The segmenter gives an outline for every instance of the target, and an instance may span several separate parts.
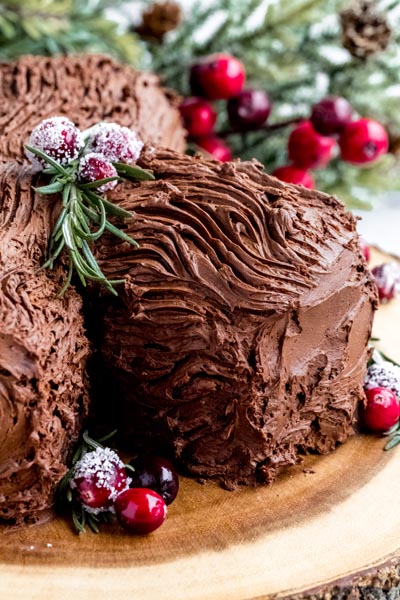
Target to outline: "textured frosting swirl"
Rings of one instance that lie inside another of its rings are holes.
[[[55,57],[24,56],[14,62],[0,64],[0,158],[21,160],[24,156],[24,145],[31,131],[41,120],[56,115],[68,116],[81,130],[87,128],[102,120],[115,121],[119,124],[134,129],[143,141],[150,142],[181,151],[185,149],[185,136],[177,108],[178,98],[170,91],[160,87],[158,77],[152,74],[140,72],[100,55],[72,55]]]
[[[41,511],[51,506],[56,486],[66,471],[66,462],[72,447],[78,438],[82,421],[87,412],[88,400],[85,377],[85,366],[89,348],[83,325],[81,299],[72,287],[62,299],[56,297],[66,273],[60,265],[50,273],[39,270],[45,259],[51,223],[57,215],[58,203],[35,194],[31,188],[32,174],[28,167],[9,162],[0,166],[0,226],[1,234],[0,257],[0,517],[18,523],[25,520],[35,520]]]
[[[140,243],[136,250],[107,238],[97,253],[108,276],[127,280],[119,300],[103,299],[104,338],[102,350],[104,361],[120,387],[120,424],[130,441],[167,444],[192,474],[216,478],[229,488],[239,483],[272,481],[281,467],[295,462],[303,451],[329,452],[352,433],[356,403],[361,399],[376,290],[359,248],[354,218],[331,196],[282,183],[264,173],[257,162],[222,164],[160,150],[143,155],[142,165],[155,171],[157,181],[126,185],[113,193],[113,201],[136,213],[125,229]]]

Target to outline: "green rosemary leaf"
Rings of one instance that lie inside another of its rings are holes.
[[[68,288],[70,284],[72,279],[73,269],[73,264],[71,260],[69,263],[69,269],[67,277],[65,282],[63,286],[57,295],[61,298],[64,294],[65,292]]]
[[[56,181],[47,185],[34,188],[37,193],[45,195],[48,195],[61,192],[63,189],[64,185],[61,181]]]
[[[38,149],[32,146],[26,145],[25,148],[30,152],[36,156],[40,158],[50,165],[59,173],[65,176],[69,179],[71,174],[67,171],[64,167],[58,163],[45,153]]]
[[[81,510],[79,515],[75,507],[72,511],[72,518],[74,526],[78,533],[86,533],[85,524],[85,512],[82,506],[82,512]]]
[[[54,252],[51,252],[51,254],[49,258],[43,266],[42,268],[48,268],[53,269],[54,263],[54,262],[61,252],[65,245],[65,242],[63,238],[62,238],[59,244]]]
[[[93,449],[100,448],[104,448],[100,442],[100,441],[104,441],[104,439],[108,439],[107,436],[101,440],[97,441],[93,439],[88,435],[88,431],[86,430],[82,433],[82,437],[87,446],[92,448]]]
[[[71,182],[69,182],[64,185],[63,193],[62,191],[63,205],[66,208],[69,202],[71,189],[72,185]]]
[[[62,232],[65,242],[65,243],[70,250],[76,250],[76,246],[74,238],[72,229],[71,216],[70,214],[67,214],[62,225]]]
[[[151,171],[143,169],[137,166],[129,165],[125,163],[117,162],[113,163],[119,175],[125,178],[131,178],[140,181],[153,180],[155,179],[154,175]]]
[[[93,270],[95,271],[105,279],[105,277],[100,268],[94,256],[91,251],[89,246],[86,240],[83,241],[82,249],[86,260]]]
[[[104,178],[93,182],[85,183],[79,183],[79,188],[82,190],[90,190],[99,188],[102,185],[109,182],[114,181],[122,181],[122,178],[117,176],[112,176],[114,177]]]
[[[89,204],[95,209],[91,209],[82,203],[81,204],[81,208],[87,215],[90,219],[96,223],[99,223],[99,227],[97,231],[92,234],[92,239],[96,240],[103,234],[106,227],[107,218],[105,208],[102,202],[99,201],[97,204],[93,201],[88,199]]]
[[[42,173],[48,175],[56,175],[57,173],[56,169],[53,167],[50,166],[43,169]]]
[[[125,464],[125,468],[129,473],[130,471],[133,475],[136,471],[135,468],[131,465],[128,463]]]
[[[96,521],[95,516],[89,513],[87,515],[87,522],[89,526],[94,533],[98,534],[100,531],[97,525]]]
[[[132,245],[138,247],[139,245],[137,241],[132,238],[123,231],[119,229],[107,221],[106,224],[106,229],[122,240],[127,242]]]
[[[394,435],[386,444],[384,447],[385,452],[386,451],[391,449],[397,445],[400,444],[400,435]]]
[[[88,196],[91,200],[95,202],[94,195],[99,200],[101,200],[105,208],[106,212],[115,216],[123,218],[130,218],[134,216],[133,213],[126,210],[118,206],[104,198],[101,198],[89,190],[85,190],[85,196]]]
[[[107,441],[108,441],[114,437],[117,433],[117,431],[119,430],[115,429],[108,434],[100,438],[97,441],[98,444],[102,444]]]
[[[382,435],[386,436],[390,436],[400,429],[400,422],[399,422],[394,425],[388,430],[382,433]]]
[[[55,225],[52,233],[52,237],[54,237],[61,228],[63,224],[65,218],[67,214],[67,209],[65,208],[63,208],[59,215]]]

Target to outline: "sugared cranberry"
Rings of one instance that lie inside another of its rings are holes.
[[[380,300],[384,302],[391,300],[400,292],[400,267],[398,263],[394,262],[380,264],[372,269],[372,270],[378,290]]]
[[[369,246],[363,238],[360,238],[359,243],[364,257],[367,263],[370,261],[370,248]]]
[[[192,97],[184,99],[179,108],[184,122],[184,125],[191,137],[201,137],[206,136],[212,133],[216,120],[216,114],[210,103],[198,97]]]
[[[343,129],[345,125],[351,122],[353,110],[350,104],[344,97],[326,97],[312,107],[311,121],[314,128],[319,134],[326,136],[334,135],[340,133]]]
[[[304,121],[295,127],[289,136],[288,145],[288,153],[289,157],[296,165],[305,169],[312,168],[323,167],[331,160],[335,142],[332,138],[328,137],[322,136],[315,131],[310,121]]]
[[[97,448],[96,450],[86,454],[76,463],[70,485],[77,498],[82,504],[87,511],[96,514],[108,510],[121,492],[128,488],[130,483],[130,478],[127,477],[124,464],[116,453],[109,448]]]
[[[190,71],[190,84],[193,95],[204,97],[210,99],[227,99],[237,95],[241,92],[245,81],[245,70],[243,64],[236,58],[228,54],[221,53],[208,56],[193,64]]]
[[[372,162],[387,152],[389,142],[387,133],[383,126],[378,122],[367,118],[364,118],[350,123],[345,126],[339,140],[341,155],[342,160],[355,164],[363,164]]]
[[[226,145],[224,141],[216,136],[211,136],[207,137],[196,140],[196,144],[209,154],[216,160],[224,162],[232,160],[232,153],[229,147]]]
[[[167,508],[163,499],[159,494],[152,490],[144,488],[131,488],[121,493],[114,503],[114,507],[117,518],[121,525],[131,533],[142,535],[150,533],[162,525],[165,519],[167,512]]]
[[[129,164],[135,163],[139,157],[144,144],[138,137],[134,131],[114,123],[103,122],[93,127],[89,132],[89,137],[88,150],[94,152],[103,154],[105,158],[112,162],[123,162]]]
[[[277,168],[272,174],[279,179],[284,182],[303,186],[310,189],[314,189],[314,182],[311,174],[306,170],[294,166],[288,165]]]
[[[229,121],[233,129],[240,131],[246,131],[259,128],[267,121],[271,111],[271,104],[268,95],[265,91],[256,89],[248,89],[240,92],[240,94],[228,100],[227,107]]]
[[[157,492],[164,500],[167,505],[171,504],[177,495],[179,487],[179,481],[178,476],[171,462],[163,458],[155,456],[146,456],[132,460],[130,464],[136,470],[131,476],[131,487],[141,487],[151,489]]]
[[[79,166],[79,178],[85,182],[94,182],[99,180],[118,176],[117,171],[113,164],[109,161],[101,154],[92,152],[84,156],[81,160]],[[105,192],[114,189],[118,182],[117,180],[104,183],[97,188],[101,192]]]
[[[362,413],[362,423],[370,430],[376,432],[383,432],[389,430],[392,426],[396,424],[400,416],[400,404],[396,395],[389,389],[381,387],[378,387],[366,390],[367,405]]]
[[[33,130],[28,141],[28,145],[40,150],[49,156],[55,161],[61,165],[65,165],[77,158],[80,151],[83,147],[84,143],[82,134],[72,121],[65,117],[61,116],[56,116],[41,121]],[[39,168],[44,166],[46,162],[27,150],[27,156],[32,163]]]

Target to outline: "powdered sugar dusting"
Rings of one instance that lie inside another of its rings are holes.
[[[79,166],[79,178],[88,182],[94,182],[101,179],[118,176],[117,170],[114,166],[103,154],[95,152],[90,152],[81,159]],[[118,183],[118,180],[114,180],[103,184],[97,189],[101,192],[105,192],[114,189]]]
[[[129,164],[135,163],[138,159],[144,144],[139,138],[135,132],[126,127],[123,127],[115,123],[102,122],[91,129],[89,133],[89,141],[88,148],[92,151],[102,153],[106,158],[112,162],[120,161]]]
[[[68,118],[61,116],[55,116],[42,121],[34,128],[27,144],[44,152],[61,165],[65,165],[77,158],[80,151],[84,145],[83,135],[77,127]],[[46,163],[27,150],[26,154],[32,164],[38,168],[42,168]]]
[[[365,383],[365,388],[370,389],[380,387],[388,388],[396,394],[400,401],[400,367],[395,365],[388,361],[384,361],[379,364],[373,364],[368,368]]]
[[[109,448],[95,448],[97,449],[84,455],[75,465],[73,477],[70,483],[72,489],[79,489],[82,481],[88,482],[94,488],[102,491],[106,491],[107,505],[93,508],[82,502],[86,511],[95,514],[110,510],[111,505],[116,499],[119,494],[129,488],[131,480],[125,473],[125,465],[119,457],[117,453]]]

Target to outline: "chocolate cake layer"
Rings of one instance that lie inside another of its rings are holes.
[[[104,336],[102,350],[105,364],[120,387],[119,426],[131,444],[167,442],[177,458],[196,476],[218,479],[226,487],[272,481],[281,469],[296,462],[300,454],[309,451],[328,453],[352,434],[356,404],[363,399],[363,384],[368,354],[367,347],[377,292],[360,250],[354,219],[337,200],[325,194],[285,184],[265,174],[257,162],[223,164],[164,151],[149,152],[142,157],[141,165],[154,170],[156,181],[119,186],[112,195],[113,201],[136,214],[125,229],[140,243],[138,249],[105,237],[98,253],[102,267],[111,279],[127,278],[118,300],[103,298]]]
[[[64,268],[58,267],[51,271],[38,270],[45,260],[50,229],[59,209],[58,202],[35,194],[32,189],[32,174],[29,167],[10,162],[0,165],[0,361],[0,518],[17,523],[36,520],[44,509],[48,509],[53,503],[55,488],[66,471],[66,462],[79,435],[82,421],[87,412],[88,400],[85,376],[85,365],[89,350],[83,324],[81,298],[71,287],[62,299],[57,296],[65,277]]]
[[[24,56],[12,63],[0,63],[0,158],[22,160],[24,153],[23,147],[31,131],[42,119],[57,115],[66,115],[81,129],[87,128],[102,120],[113,121],[135,130],[142,140],[180,151],[185,149],[185,136],[177,108],[178,98],[171,92],[160,87],[159,80],[155,75],[136,71],[109,58],[97,55],[74,55],[57,57]]]

